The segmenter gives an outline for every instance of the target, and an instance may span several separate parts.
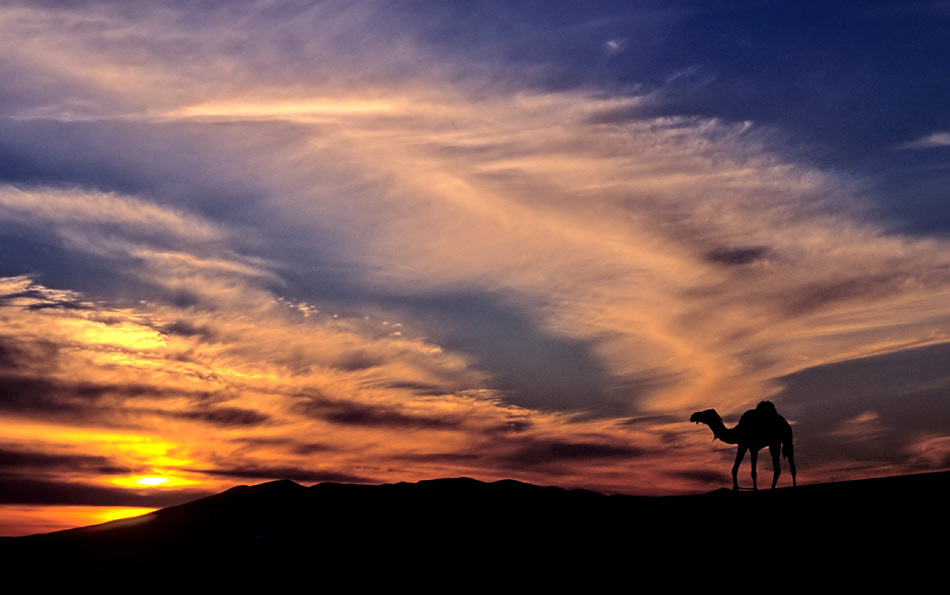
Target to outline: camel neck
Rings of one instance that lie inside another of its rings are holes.
[[[716,438],[727,444],[738,444],[738,437],[735,428],[727,428],[721,420],[709,424]]]

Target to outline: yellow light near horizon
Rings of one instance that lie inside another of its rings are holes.
[[[111,480],[111,484],[129,488],[167,488],[187,486],[200,484],[201,482],[171,475],[137,475],[137,476],[117,478]]]
[[[157,509],[151,508],[131,507],[62,505],[0,505],[0,536],[10,537],[52,532],[145,515]]]
[[[158,509],[123,506],[67,506],[17,505],[0,505],[0,537],[15,537],[23,535],[32,535],[82,527],[145,515]]]

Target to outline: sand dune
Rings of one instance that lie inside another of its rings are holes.
[[[518,581],[520,585],[556,585],[562,580],[637,580],[648,577],[697,582],[707,572],[737,580],[774,578],[786,582],[810,579],[854,581],[887,574],[917,580],[941,569],[947,524],[945,504],[950,486],[950,472],[737,493],[722,490],[703,495],[655,498],[603,494],[505,481],[489,483],[463,478],[372,486],[323,483],[308,488],[287,480],[234,488],[220,494],[137,518],[49,534],[0,540],[8,566],[41,578],[53,567],[60,578],[183,577],[229,582],[266,579],[298,585],[331,580],[349,584],[430,584],[442,580]]]

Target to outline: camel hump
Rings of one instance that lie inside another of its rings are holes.
[[[772,402],[766,400],[759,403],[756,407],[756,411],[761,413],[771,415],[778,415],[777,410]]]

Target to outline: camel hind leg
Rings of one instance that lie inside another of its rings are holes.
[[[753,490],[757,492],[757,463],[758,449],[750,449],[751,476],[753,484]]]
[[[784,454],[788,461],[793,483],[793,487],[797,486],[796,481],[796,466],[794,460],[794,451],[793,447],[790,443],[784,447]]]
[[[769,450],[771,455],[773,466],[773,478],[771,488],[775,489],[776,485],[781,473],[780,452],[780,444],[769,445]],[[792,464],[793,484],[794,482],[794,465]]]

